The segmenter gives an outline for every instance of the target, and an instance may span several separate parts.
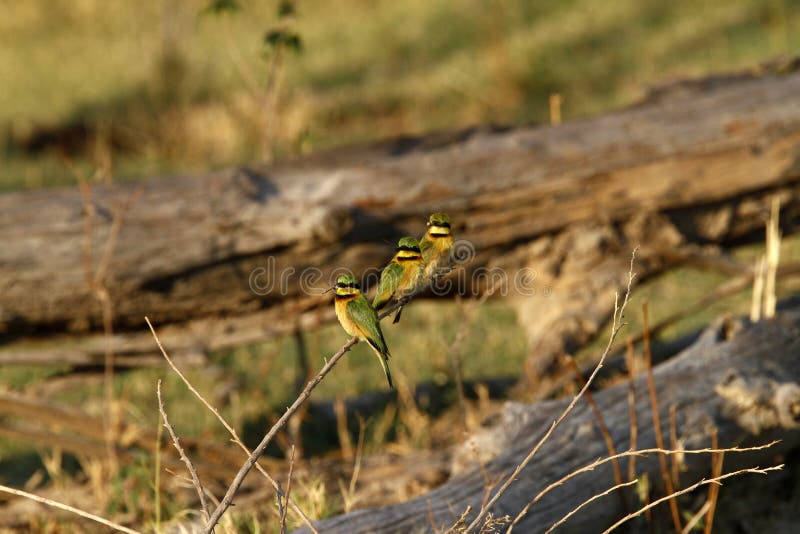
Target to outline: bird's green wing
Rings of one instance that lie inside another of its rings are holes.
[[[367,341],[372,345],[382,354],[388,356],[389,352],[382,333],[377,315],[375,311],[364,297],[361,296],[347,303],[347,310],[350,317],[361,329],[367,338]]]
[[[382,333],[377,315],[375,311],[363,296],[359,297],[347,303],[347,311],[351,318],[358,326],[362,331],[366,338],[366,340],[375,351],[386,377],[390,389],[394,389],[388,365],[388,360],[390,356],[388,348]]]
[[[424,260],[427,261],[427,258],[433,246],[433,241],[427,238],[426,234],[419,242],[419,246]]]
[[[390,301],[396,290],[403,272],[403,268],[399,263],[392,261],[386,266],[382,272],[377,292],[372,305],[374,309],[378,310],[384,307]]]

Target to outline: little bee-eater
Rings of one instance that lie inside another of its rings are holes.
[[[450,260],[450,254],[453,243],[453,238],[451,232],[450,218],[448,214],[442,213],[434,213],[430,215],[427,225],[428,228],[425,234],[419,242],[421,253],[425,266],[424,279],[429,280],[435,275],[438,269],[447,265]]]
[[[392,299],[403,300],[410,296],[421,283],[424,272],[424,266],[418,240],[412,237],[404,237],[399,240],[394,257],[382,271],[377,293],[372,303],[374,310],[379,310],[386,306]],[[399,322],[402,306],[395,316],[394,323]]]
[[[393,389],[392,379],[388,368],[389,351],[381,330],[378,316],[361,292],[359,283],[353,275],[346,274],[338,276],[335,288],[335,311],[342,327],[348,334],[366,342],[372,347],[378,357],[385,374],[390,389]]]

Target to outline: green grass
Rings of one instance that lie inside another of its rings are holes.
[[[747,67],[775,55],[800,52],[800,4],[786,0],[676,0],[616,0],[599,4],[591,0],[549,1],[508,0],[451,2],[440,0],[301,2],[294,28],[303,39],[303,53],[286,55],[277,115],[269,125],[277,157],[377,139],[488,122],[516,124],[547,120],[549,94],[562,93],[565,119],[593,114],[640,99],[648,85],[667,78]],[[74,183],[75,179],[55,154],[25,152],[20,144],[34,132],[70,124],[99,125],[121,146],[112,150],[115,176],[124,179],[202,170],[259,160],[263,156],[261,126],[263,91],[268,74],[261,37],[278,22],[275,3],[243,0],[239,12],[217,16],[204,13],[205,1],[121,3],[86,0],[78,2],[36,0],[29,2],[5,2],[0,27],[0,74],[5,84],[0,96],[0,142],[6,162],[0,167],[0,190]],[[91,168],[93,147],[77,150],[71,157]]]

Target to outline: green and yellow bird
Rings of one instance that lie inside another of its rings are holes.
[[[427,223],[428,228],[425,234],[419,242],[422,258],[425,266],[424,275],[424,280],[430,280],[437,272],[441,268],[447,266],[450,260],[450,255],[453,244],[453,238],[451,233],[450,216],[445,213],[432,213]]]
[[[378,290],[372,304],[375,311],[383,308],[394,298],[399,301],[408,298],[421,283],[424,272],[424,266],[419,243],[417,239],[412,237],[403,237],[398,242],[395,255],[383,270],[381,274]],[[394,323],[398,323],[402,310],[402,306],[395,315]]]
[[[335,311],[342,327],[348,334],[366,342],[372,347],[378,357],[387,379],[389,388],[393,389],[392,381],[388,366],[389,351],[381,330],[378,316],[360,290],[360,285],[355,276],[348,274],[338,276],[335,287]]]

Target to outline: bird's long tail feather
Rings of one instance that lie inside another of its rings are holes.
[[[371,340],[367,340],[373,349],[382,367],[386,377],[390,389],[394,389],[393,384],[388,366],[389,353],[388,350],[383,351],[376,343]]]

